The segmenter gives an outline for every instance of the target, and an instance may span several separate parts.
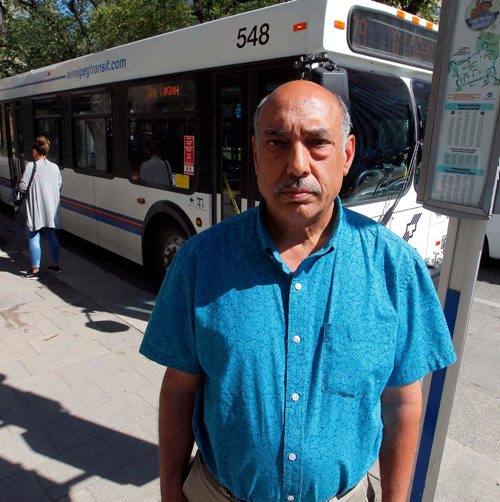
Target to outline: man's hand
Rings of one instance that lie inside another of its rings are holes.
[[[196,391],[203,377],[201,374],[193,375],[170,368],[165,373],[160,393],[159,416],[159,449],[160,481],[162,502],[183,502],[182,488],[194,442],[194,436],[192,430],[192,416]]]
[[[382,415],[384,426],[384,433],[379,457],[382,489],[382,502],[405,502],[407,498],[412,475],[418,442],[422,404],[422,396],[420,382],[416,382],[402,387],[386,387],[381,397]]]

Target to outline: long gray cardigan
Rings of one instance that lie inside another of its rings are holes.
[[[28,194],[26,194],[25,208],[26,216],[26,226],[31,231],[36,231],[44,227],[55,228],[60,228],[58,211],[60,202],[60,192],[62,184],[62,179],[59,168],[56,164],[46,159],[39,159],[36,164],[36,170],[34,178]],[[28,162],[19,185],[19,190],[26,191],[33,169],[33,162]]]

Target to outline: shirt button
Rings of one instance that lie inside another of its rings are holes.
[[[293,393],[291,397],[293,401],[298,401],[299,399],[299,394],[297,393]]]
[[[300,283],[296,283],[295,285],[295,289],[298,291],[300,291],[302,288],[302,284]]]
[[[293,502],[295,499],[293,495],[289,495],[287,498],[288,501]]]
[[[295,461],[297,458],[297,457],[295,453],[291,453],[288,455],[288,459],[291,461]]]
[[[293,340],[295,343],[299,343],[301,341],[301,337],[297,335],[293,337]]]

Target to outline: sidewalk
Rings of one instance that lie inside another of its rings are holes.
[[[54,275],[46,270],[47,262],[42,262],[42,278],[38,281],[23,279],[19,274],[29,266],[26,237],[22,228],[0,212],[0,502],[32,502],[68,500],[78,502],[139,501],[159,501],[157,454],[157,401],[164,369],[138,354],[138,349],[154,300],[153,295],[135,287],[71,252],[61,249],[62,274]],[[480,284],[476,293],[481,299],[475,301],[469,329],[470,350],[467,346],[435,501],[442,502],[500,501],[500,366],[498,362],[500,325],[500,286]]]
[[[23,279],[18,273],[29,265],[24,229],[0,213],[0,502],[65,500],[78,501],[159,501],[157,457],[157,404],[160,385],[164,370],[138,354],[138,349],[154,298],[82,259],[62,249],[63,272],[57,276],[45,271],[39,281]]]

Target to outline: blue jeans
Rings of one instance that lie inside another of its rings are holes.
[[[59,244],[56,233],[54,228],[45,227],[36,231],[31,231],[26,228],[27,235],[29,242],[29,248],[32,268],[40,268],[41,255],[40,234],[43,234],[44,238],[49,244],[53,263],[57,265],[59,258]]]

